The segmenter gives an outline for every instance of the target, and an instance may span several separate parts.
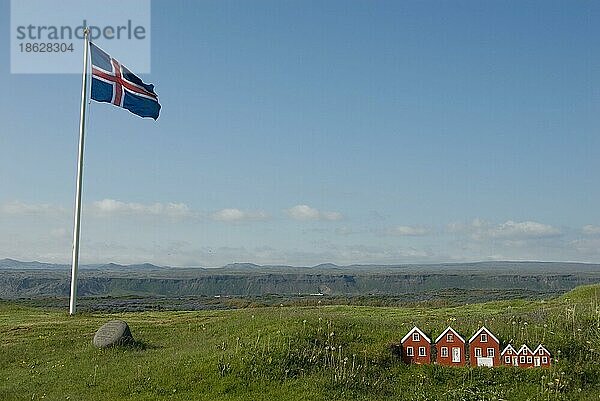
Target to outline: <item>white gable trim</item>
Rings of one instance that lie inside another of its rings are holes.
[[[525,344],[523,344],[520,348],[517,353],[519,356],[523,351],[527,351],[529,354],[533,354],[533,353],[529,347]]]
[[[516,354],[517,352],[511,344],[509,344],[509,346],[508,344],[502,352],[501,351],[501,356],[505,354],[507,351],[511,350]]]
[[[465,343],[465,341],[454,329],[449,326],[446,330],[439,335],[435,341],[436,344],[446,335],[448,331],[450,331],[464,343]]]
[[[550,352],[541,344],[532,352],[537,355],[538,351],[542,351],[548,355],[550,355]]]
[[[476,337],[484,331],[492,338],[499,344],[500,344],[500,341],[484,326],[482,326],[471,338],[469,341],[469,343],[470,343],[475,340]]]
[[[419,333],[430,345],[431,343],[431,341],[428,336],[425,335],[419,328],[415,326],[402,338],[401,343],[404,343],[415,331]]]

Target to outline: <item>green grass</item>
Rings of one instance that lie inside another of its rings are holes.
[[[322,306],[251,308],[225,311],[104,313],[82,314],[72,317],[56,309],[25,306],[11,302],[0,302],[0,400],[344,400],[600,400],[600,285],[579,288],[559,298],[543,301],[501,301],[453,307],[414,307]],[[391,348],[415,323],[434,338],[450,324],[467,338],[483,323],[505,343],[509,341],[518,346],[525,341],[532,348],[542,341],[557,359],[551,369],[489,368],[446,368],[438,366],[405,366],[393,355]],[[127,321],[137,342],[136,346],[102,350],[95,349],[90,343],[96,329],[108,320],[117,318]]]

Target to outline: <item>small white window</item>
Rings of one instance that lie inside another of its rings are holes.
[[[407,347],[406,352],[407,356],[414,356],[414,351],[413,347],[409,347],[411,346]]]
[[[480,339],[481,337],[481,342],[487,342],[487,334],[483,333],[482,332]]]
[[[482,355],[482,349],[480,348],[475,348],[475,356],[477,357],[481,357]]]
[[[548,361],[548,360],[546,356],[544,356],[542,357],[542,361],[545,365]]]
[[[494,348],[487,348],[487,357],[493,357],[495,356],[495,352]]]
[[[520,356],[519,361],[520,359],[520,363],[525,363],[525,356]]]
[[[442,347],[441,350],[441,356],[444,357],[448,357],[448,348],[446,347]]]
[[[527,363],[532,363],[532,356],[527,356]]]
[[[450,334],[447,334],[447,340],[448,342],[452,342],[454,341],[454,337],[452,333],[448,333]]]
[[[506,355],[508,356],[505,356],[505,363],[510,364],[511,359],[510,356]]]
[[[423,356],[422,357],[426,356],[426,348],[424,347],[419,347],[419,356]]]
[[[412,337],[413,341],[420,341],[420,337],[419,333],[413,333]]]

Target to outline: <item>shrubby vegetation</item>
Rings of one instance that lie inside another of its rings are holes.
[[[129,313],[85,313],[72,318],[63,310],[5,302],[0,305],[0,400],[77,400],[153,400],[157,399],[294,400],[354,399],[361,400],[591,400],[600,398],[600,285],[579,288],[561,297],[547,300],[513,300],[461,305],[416,304],[400,307],[324,305],[317,302],[311,306],[284,306],[188,312],[180,311],[153,311]],[[450,324],[467,338],[484,323],[505,343],[536,345],[541,342],[553,353],[554,363],[551,369],[495,368],[456,368],[436,366],[406,366],[394,353],[394,345],[415,323],[434,338]],[[138,342],[134,347],[99,350],[90,346],[94,331],[107,319],[120,318],[128,321]]]

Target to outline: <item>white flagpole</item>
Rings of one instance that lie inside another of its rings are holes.
[[[81,215],[82,182],[83,170],[84,142],[86,115],[88,77],[88,60],[89,38],[89,29],[86,27],[84,31],[84,61],[81,98],[79,140],[78,163],[76,193],[73,239],[72,267],[71,278],[70,304],[69,311],[70,315],[74,315],[76,311],[77,283],[77,276],[79,260],[80,221]]]

